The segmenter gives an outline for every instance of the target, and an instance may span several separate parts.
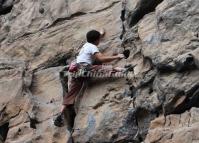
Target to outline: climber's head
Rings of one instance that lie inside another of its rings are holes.
[[[86,36],[87,40],[87,42],[91,43],[95,45],[98,45],[100,41],[101,36],[100,32],[99,32],[95,30],[92,30],[88,32]]]

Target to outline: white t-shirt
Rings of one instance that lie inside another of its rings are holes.
[[[94,58],[93,56],[94,54],[99,52],[99,50],[96,45],[92,44],[87,42],[87,43],[84,44],[80,51],[78,56],[77,57],[77,63],[81,63],[82,62],[86,63],[91,64],[94,62]]]

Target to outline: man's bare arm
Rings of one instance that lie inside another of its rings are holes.
[[[94,55],[97,61],[99,61],[103,63],[108,62],[114,61],[115,60],[124,58],[124,55],[123,54],[119,54],[114,56],[107,56],[101,53],[95,53]]]

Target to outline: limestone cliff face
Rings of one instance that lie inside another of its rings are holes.
[[[85,33],[89,30],[104,27],[107,32],[100,46],[101,50],[110,54],[116,50],[130,49],[131,53],[129,59],[111,63],[118,66],[129,64],[136,65],[134,69],[134,77],[128,78],[110,78],[103,80],[94,80],[88,87],[79,104],[72,137],[74,143],[101,143],[105,142],[124,143],[165,143],[169,142],[178,143],[199,143],[198,127],[199,87],[199,0],[128,0],[124,1],[118,0],[47,0],[34,1],[28,0],[0,0],[0,142],[13,143],[65,143],[71,139],[66,127],[58,128],[53,125],[53,120],[60,109],[62,98],[66,91],[66,84],[67,78],[59,75],[66,65],[73,59],[76,52],[85,40]]]

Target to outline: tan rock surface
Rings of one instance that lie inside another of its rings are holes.
[[[66,142],[69,137],[69,135],[65,128],[59,129],[53,126],[53,117],[59,112],[58,108],[62,99],[63,92],[61,83],[59,81],[59,75],[55,73],[59,70],[59,68],[51,69],[44,71],[33,74],[35,75],[30,88],[27,81],[32,79],[30,77],[22,76],[24,71],[14,68],[15,69],[1,71],[1,96],[3,96],[1,102],[1,117],[0,119],[1,125],[9,121],[9,130],[6,141],[7,143],[12,142],[18,143],[25,142],[53,142]],[[7,75],[5,79],[5,74]],[[49,88],[50,86],[53,86],[49,89]]]
[[[126,0],[126,5],[125,9],[123,25],[121,19],[122,1],[118,0],[52,0],[48,1],[44,0],[39,1],[23,0],[0,0],[0,140],[6,138],[6,142],[11,143],[33,142],[56,143],[68,142],[69,134],[65,126],[59,129],[53,125],[53,120],[60,110],[63,96],[65,92],[66,84],[65,78],[59,75],[61,70],[73,59],[79,48],[85,40],[85,35],[88,30],[106,28],[106,35],[100,46],[100,50],[112,54],[114,50],[121,51],[125,48],[131,51],[130,57],[126,60],[114,62],[112,64],[122,66],[129,64],[136,65],[134,69],[135,77],[115,79],[110,78],[103,81],[97,80],[90,84],[85,93],[80,103],[75,121],[73,139],[75,143],[83,143],[87,142],[94,143],[110,142],[121,143],[139,143],[144,141],[149,142],[169,142],[177,143],[182,142],[189,143],[194,143],[198,142],[198,117],[199,97],[199,35],[198,31],[199,27],[198,20],[199,4],[198,0]]]
[[[198,119],[196,119],[198,115],[199,111],[197,108],[192,108],[191,110],[186,112],[182,114],[176,115],[171,115],[164,117],[160,117],[152,121],[151,123],[147,137],[145,141],[145,143],[156,143],[154,142],[163,143],[170,143],[168,142],[177,143],[181,142],[184,143],[197,143],[199,139],[198,130]]]

